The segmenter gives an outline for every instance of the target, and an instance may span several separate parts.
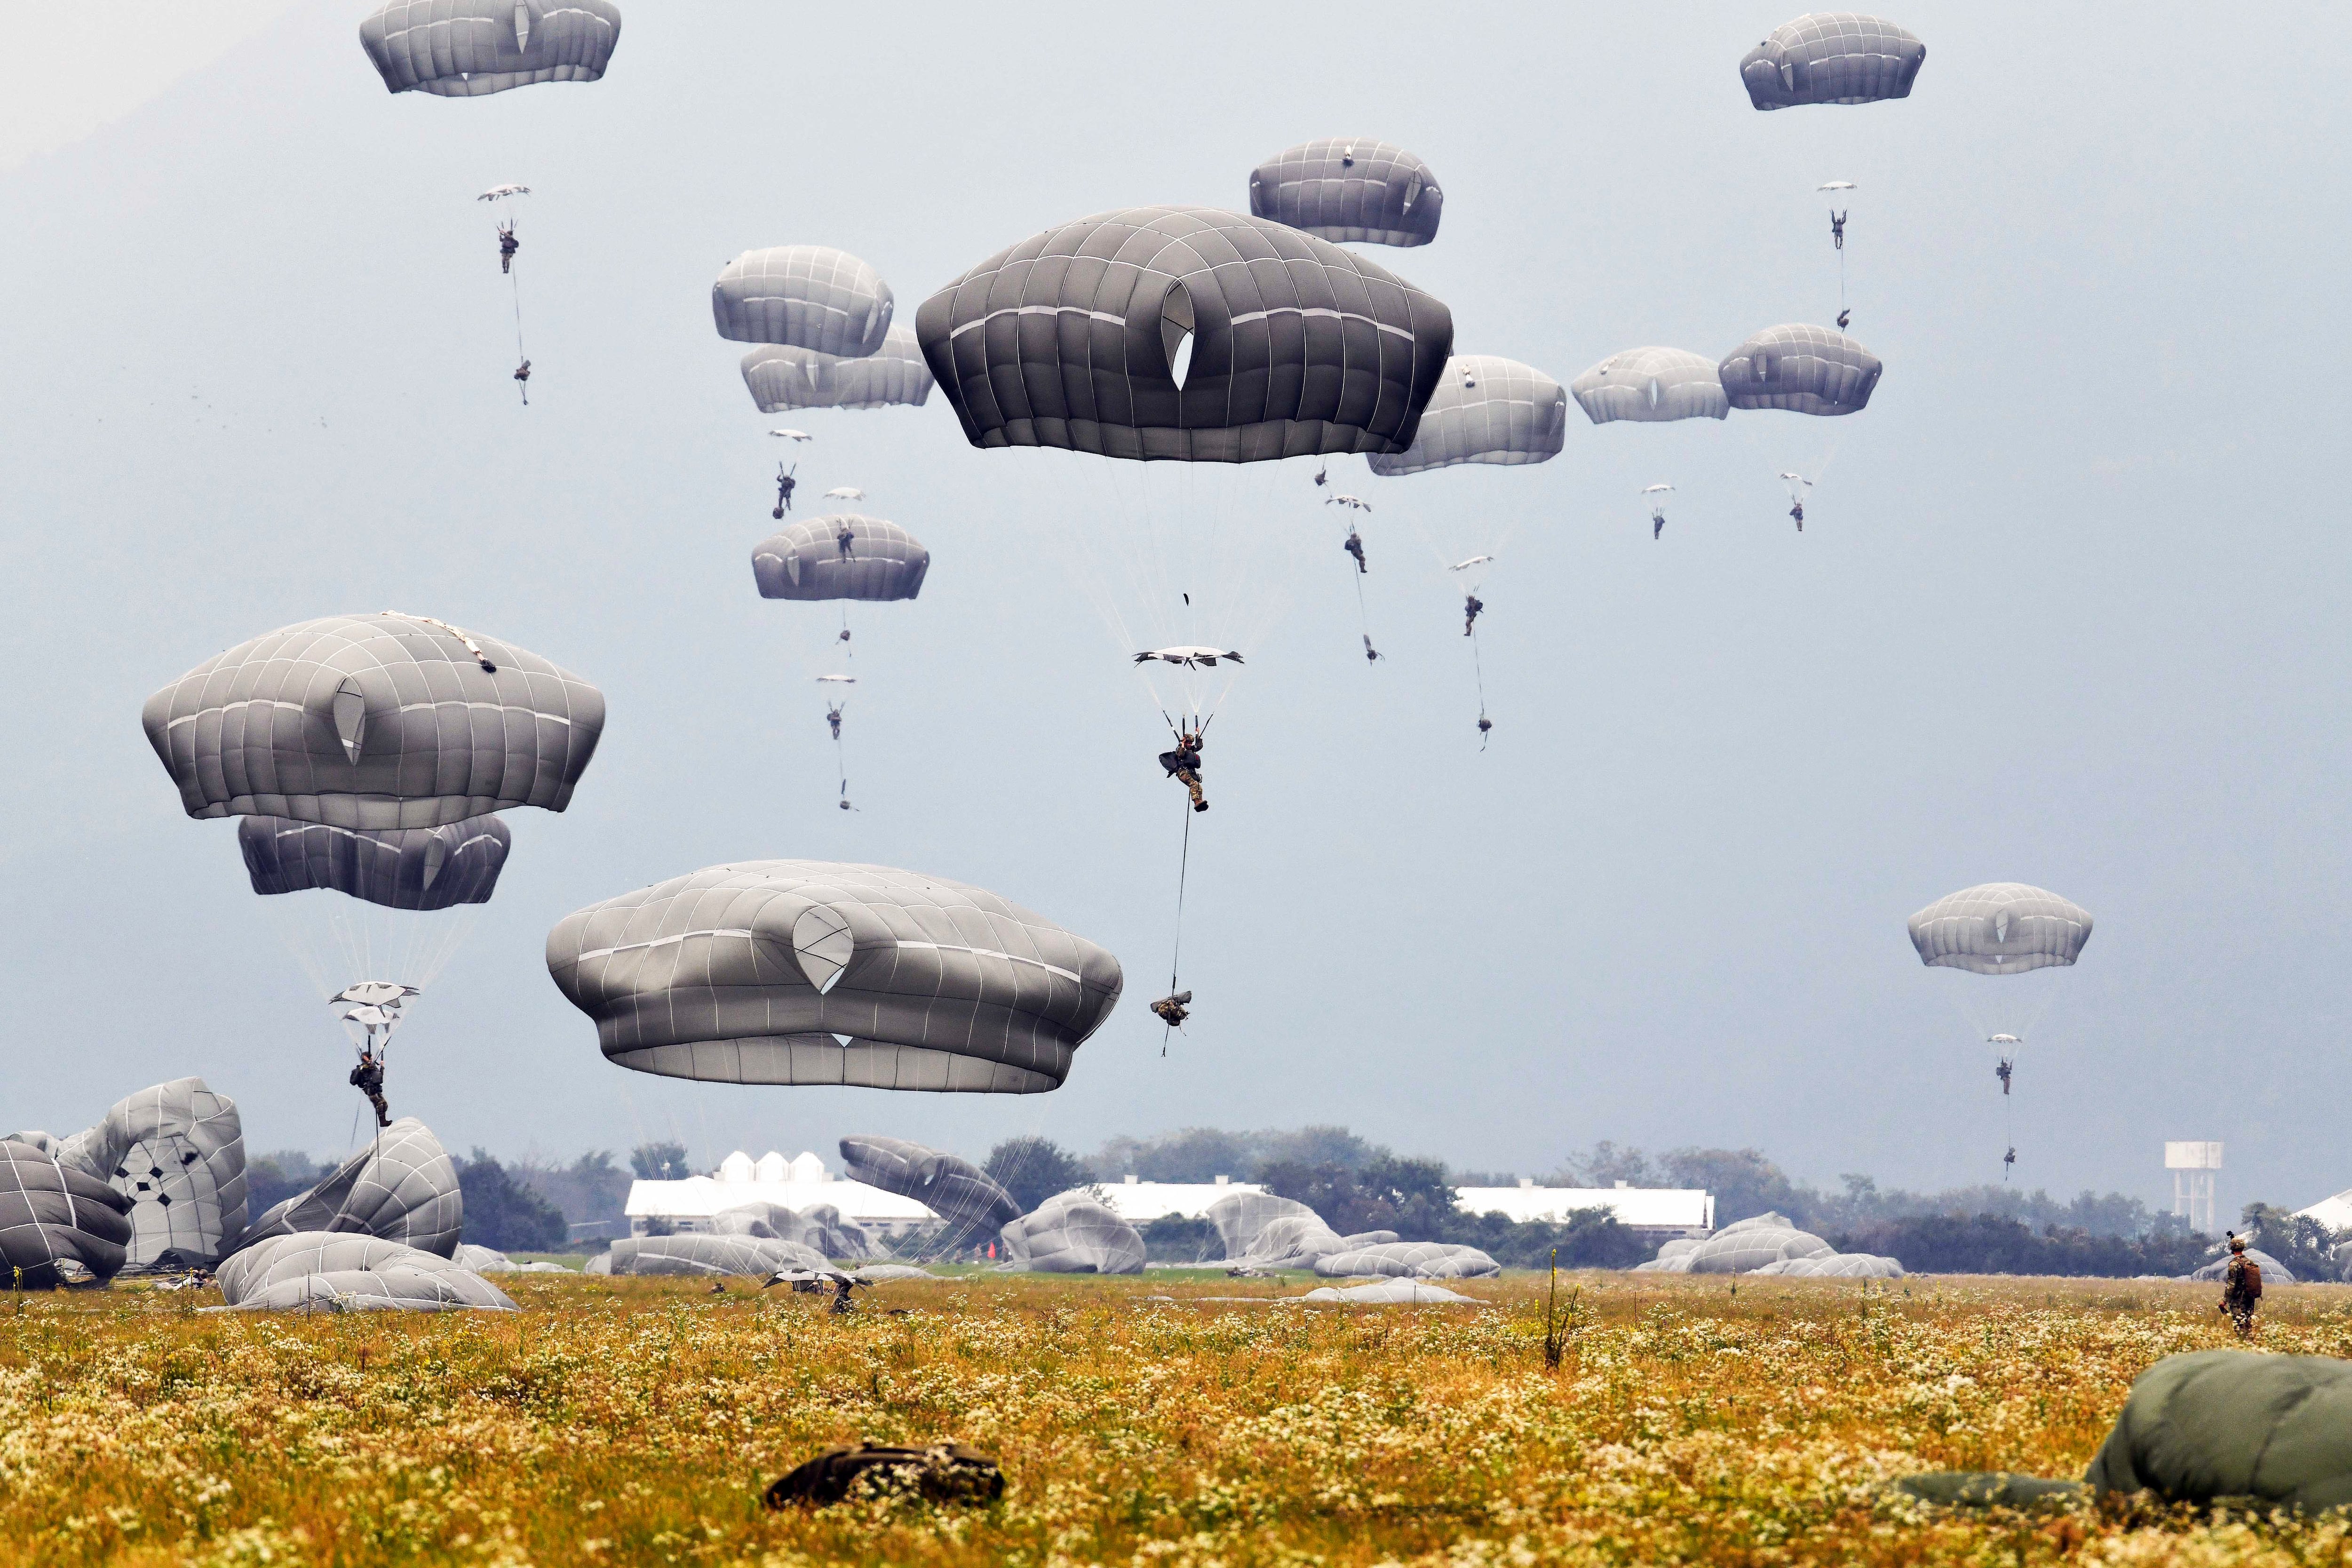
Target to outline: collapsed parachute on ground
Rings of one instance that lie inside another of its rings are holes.
[[[1081,1189],[1051,1196],[1034,1211],[1005,1224],[999,1232],[1011,1259],[1019,1268],[1040,1272],[1117,1274],[1141,1273],[1147,1255],[1143,1241],[1132,1226]]]
[[[858,1259],[866,1257],[871,1244],[863,1227],[844,1218],[833,1205],[820,1205],[800,1213],[782,1205],[757,1201],[723,1210],[710,1217],[710,1233],[788,1241],[828,1259]]]
[[[1900,1279],[1906,1276],[1904,1268],[1898,1258],[1865,1254],[1842,1254],[1833,1252],[1821,1256],[1783,1259],[1748,1272],[1755,1275],[1790,1278]]]
[[[0,1140],[0,1268],[6,1269],[5,1281],[22,1289],[108,1282],[123,1268],[133,1234],[131,1200],[104,1181],[76,1164],[64,1163],[45,1149],[18,1136]]]
[[[712,287],[711,301],[718,335],[733,341],[781,345],[852,360],[874,353],[885,344],[894,309],[893,292],[873,267],[846,252],[826,246],[793,245],[746,251],[726,265]]]
[[[593,1271],[621,1276],[688,1275],[762,1277],[788,1269],[830,1270],[831,1263],[823,1254],[794,1242],[740,1235],[690,1233],[661,1237],[625,1237],[614,1241],[608,1252],[593,1261],[604,1266]]]
[[[1563,449],[1567,399],[1558,381],[1529,366],[1500,356],[1478,355],[1450,358],[1435,391],[1428,398],[1415,438],[1405,451],[1392,455],[1373,452],[1367,464],[1375,475],[1398,477],[1465,463],[1513,466],[1545,462]]]
[[[563,1274],[572,1272],[562,1264],[541,1261],[517,1262],[502,1251],[476,1244],[461,1243],[451,1259],[457,1266],[478,1274],[496,1272],[548,1272]]]
[[[769,599],[895,601],[918,597],[930,560],[928,549],[897,523],[855,514],[838,514],[799,522],[773,534],[755,547],[751,559],[760,596]]]
[[[241,1121],[234,1100],[210,1090],[202,1078],[189,1077],[144,1089],[115,1104],[97,1125],[59,1143],[57,1158],[108,1183],[129,1201],[132,1232],[123,1268],[131,1273],[210,1268],[238,1246],[247,1225],[247,1179]]]
[[[598,80],[609,64],[621,27],[620,11],[610,0],[388,0],[360,25],[361,42],[391,93],[417,90],[441,96],[479,96],[544,82]]]
[[[1287,1216],[1273,1219],[1259,1230],[1246,1251],[1234,1261],[1247,1267],[1267,1269],[1313,1268],[1321,1258],[1350,1250],[1349,1241],[1331,1229],[1325,1221],[1310,1213],[1307,1216]]]
[[[456,1167],[433,1133],[416,1117],[399,1118],[326,1179],[270,1208],[248,1230],[242,1247],[247,1249],[276,1237],[317,1232],[358,1234],[400,1243],[447,1259],[458,1245],[463,1221],[463,1201]]]
[[[486,815],[436,827],[368,831],[266,816],[249,816],[239,820],[238,841],[255,893],[266,896],[326,889],[390,908],[427,912],[489,900],[512,844],[510,831],[497,815]]]
[[[515,1302],[472,1269],[436,1253],[372,1237],[306,1233],[278,1237],[243,1250],[222,1265],[216,1276],[226,1309],[240,1310],[518,1310]]]
[[[1626,350],[1599,363],[1575,378],[1570,391],[1594,426],[1615,421],[1667,422],[1694,418],[1725,419],[1730,408],[1716,361],[1685,350],[1654,346]]]
[[[2243,1255],[2261,1269],[2264,1285],[2293,1285],[2298,1282],[2296,1276],[2280,1261],[2263,1250],[2249,1247]],[[2225,1281],[2230,1255],[2226,1252],[2180,1278],[2185,1281],[2205,1283],[2220,1283]]]
[[[1318,1274],[1333,1278],[1383,1276],[1397,1278],[1440,1279],[1488,1277],[1499,1274],[1500,1267],[1491,1256],[1475,1247],[1431,1242],[1392,1242],[1350,1247],[1348,1250],[1318,1258],[1313,1267]]]
[[[761,413],[807,408],[866,409],[892,405],[923,405],[935,383],[914,333],[905,326],[892,326],[871,355],[849,358],[782,344],[763,344],[744,354],[740,367],[747,387]]]
[[[1489,1303],[1423,1280],[1404,1279],[1386,1279],[1368,1283],[1340,1288],[1322,1287],[1309,1291],[1297,1300],[1362,1305],[1423,1304],[1466,1304],[1484,1307]]]
[[[1699,1274],[1748,1273],[1783,1260],[1825,1257],[1835,1253],[1830,1244],[1820,1237],[1796,1229],[1785,1216],[1771,1212],[1724,1226],[1689,1250],[1687,1271]]]
[[[532,653],[424,617],[386,613],[327,616],[266,634],[207,660],[148,699],[142,723],[193,817],[271,816],[364,830],[435,827],[519,805],[562,811],[593,752],[605,716],[598,689]]]
[[[1305,1203],[1266,1192],[1235,1192],[1213,1202],[1202,1215],[1216,1227],[1227,1259],[1238,1259],[1250,1251],[1261,1233],[1269,1225],[1279,1219],[1322,1221]]]
[[[1326,138],[1296,144],[1259,164],[1250,180],[1250,213],[1331,242],[1368,242],[1403,247],[1426,245],[1436,237],[1444,195],[1426,163],[1395,144],[1367,138]]]
[[[1860,344],[1832,329],[1790,323],[1767,329],[1749,337],[1720,362],[1717,371],[1731,407],[1752,410],[1777,409],[1820,416],[1838,416],[1862,411],[1867,405],[1883,371],[1882,362]]]
[[[2095,1457],[2084,1479],[2101,1493],[2152,1490],[2168,1502],[2206,1504],[2229,1497],[2307,1512],[2352,1505],[2352,1362],[2321,1356],[2208,1351],[2166,1356],[2137,1379],[2112,1430]]]
[[[1443,303],[1369,261],[1292,227],[1207,207],[1133,207],[1063,224],[997,253],[930,297],[917,313],[917,333],[927,359],[975,447],[1045,446],[1136,459],[1246,462],[1307,455],[1405,450],[1452,349],[1453,320]]]
[[[1814,104],[1856,104],[1907,97],[1925,58],[1925,44],[1909,31],[1882,18],[1852,13],[1810,13],[1775,28],[1740,60],[1740,74],[1755,109],[1764,110]]]
[[[1924,965],[1964,970],[1979,974],[2014,974],[2045,967],[2074,964],[2092,933],[2093,919],[2088,911],[2056,894],[2024,884],[2007,882],[1979,885],[1947,895],[1909,918],[1906,928]]]
[[[546,952],[551,976],[571,1002],[595,1022],[605,1058],[636,1070],[707,1081],[856,1086],[954,1092],[1041,1092],[1060,1086],[1077,1049],[1115,1006],[1123,983],[1118,961],[1105,950],[984,889],[890,868],[769,859],[717,866],[615,897],[569,915],[550,932]]]
[[[855,1135],[842,1138],[838,1145],[847,1178],[922,1203],[947,1222],[951,1234],[993,1232],[1020,1216],[1020,1206],[1002,1185],[969,1161],[904,1140],[873,1135]]]

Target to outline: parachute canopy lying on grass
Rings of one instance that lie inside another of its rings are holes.
[[[1234,1192],[1209,1205],[1203,1215],[1217,1229],[1227,1260],[1237,1260],[1249,1252],[1260,1233],[1276,1219],[1311,1219],[1320,1223],[1319,1215],[1304,1203],[1267,1192]]]
[[[751,559],[760,596],[767,599],[893,601],[917,598],[930,560],[928,549],[905,529],[893,522],[856,514],[840,514],[809,520],[785,528],[756,545]]]
[[[832,1264],[822,1253],[793,1242],[743,1235],[692,1233],[660,1237],[625,1237],[614,1241],[603,1260],[607,1266],[600,1271],[620,1276],[646,1275],[767,1276],[786,1269],[828,1270]]]
[[[718,335],[734,341],[788,346],[837,357],[858,358],[877,353],[886,342],[894,309],[893,292],[870,264],[835,247],[814,245],[793,245],[746,251],[726,265],[712,286],[711,301]]]
[[[1425,1281],[1403,1279],[1388,1279],[1354,1286],[1318,1288],[1295,1300],[1360,1305],[1466,1304],[1484,1307],[1489,1303]]]
[[[1123,983],[1118,961],[1105,950],[984,889],[886,867],[767,859],[717,866],[615,897],[566,917],[548,936],[547,962],[557,986],[596,1024],[606,1058],[635,1070],[707,1081],[846,1085],[932,1091],[1038,1093],[1060,1086],[1076,1052],[1115,1006]]]
[[[1394,144],[1368,138],[1326,138],[1296,144],[1259,164],[1250,180],[1250,213],[1331,242],[1368,242],[1403,247],[1426,245],[1436,237],[1444,199],[1433,172],[1423,161]]]
[[[520,805],[562,811],[594,751],[604,719],[604,698],[594,686],[528,651],[425,617],[387,613],[328,616],[270,632],[211,658],[150,697],[142,718],[147,734],[193,817],[271,816],[365,830],[435,827]]]
[[[1903,1279],[1905,1271],[1898,1258],[1864,1254],[1843,1254],[1832,1252],[1822,1256],[1785,1258],[1748,1272],[1757,1275],[1788,1278]]]
[[[1685,350],[1654,346],[1624,351],[1601,362],[1575,378],[1570,391],[1594,426],[1614,421],[1666,422],[1702,417],[1720,420],[1727,417],[1730,406],[1715,361]]]
[[[0,1140],[0,1281],[24,1289],[54,1289],[61,1286],[107,1282],[122,1268],[133,1234],[130,1198],[77,1164],[64,1163],[36,1143],[14,1137]]]
[[[1364,258],[1284,225],[1210,208],[1158,206],[1104,213],[1057,226],[997,253],[923,302],[916,328],[925,355],[975,447],[1045,446],[1134,459],[1247,462],[1305,455],[1403,451],[1452,350],[1453,320],[1443,303]]]
[[[1796,1229],[1787,1218],[1774,1212],[1724,1226],[1689,1250],[1687,1272],[1702,1274],[1748,1273],[1784,1260],[1833,1256],[1834,1250],[1822,1237]]]
[[[495,1272],[549,1272],[561,1274],[572,1272],[561,1264],[541,1261],[517,1262],[499,1250],[474,1244],[461,1243],[451,1260],[461,1268],[481,1274]]]
[[[1859,343],[1832,329],[1799,323],[1770,327],[1749,337],[1717,364],[1723,392],[1733,407],[1750,410],[1777,409],[1821,416],[1839,416],[1864,409],[1884,369],[1880,361]]]
[[[248,1229],[243,1245],[247,1249],[276,1237],[315,1232],[357,1234],[396,1242],[446,1258],[454,1255],[463,1226],[463,1200],[456,1168],[436,1136],[416,1117],[399,1118],[320,1184],[271,1207]]]
[[[360,40],[390,92],[418,90],[440,96],[479,96],[544,82],[597,80],[603,76],[617,42],[622,16],[611,0],[388,0],[361,24]]]
[[[1925,58],[1925,44],[1912,33],[1883,18],[1853,13],[1809,13],[1774,29],[1741,59],[1740,74],[1755,109],[1764,110],[1814,104],[1855,104],[1907,97]]]
[[[878,349],[866,357],[845,358],[787,345],[763,344],[744,354],[740,368],[747,386],[761,413],[774,413],[795,409],[833,407],[862,409],[898,405],[920,405],[926,402],[935,382],[913,332],[904,326],[891,326]]]
[[[819,1205],[799,1213],[783,1205],[756,1201],[718,1212],[709,1221],[709,1233],[786,1241],[807,1249],[826,1259],[858,1259],[866,1257],[871,1243],[863,1227],[843,1218],[835,1205]]]
[[[279,1237],[243,1250],[222,1265],[216,1276],[226,1309],[244,1310],[518,1310],[513,1301],[473,1269],[432,1252],[372,1237],[308,1233]]]
[[[1426,1279],[1475,1278],[1497,1275],[1501,1268],[1492,1257],[1477,1247],[1462,1245],[1424,1242],[1391,1242],[1350,1247],[1349,1250],[1320,1257],[1313,1266],[1318,1274],[1332,1278],[1368,1276]]]
[[[2313,1512],[2352,1502],[2352,1362],[2320,1356],[2210,1351],[2166,1356],[2137,1379],[2112,1430],[2095,1457],[2084,1479],[2101,1493],[2152,1490],[2168,1501],[2204,1504],[2224,1498],[2250,1498],[2270,1505]]]
[[[1375,475],[1396,477],[1465,463],[1513,466],[1545,462],[1563,449],[1567,399],[1558,382],[1529,366],[1497,355],[1452,357],[1426,405],[1413,442],[1405,451],[1395,455],[1370,454],[1367,464]]]
[[[1336,1233],[1319,1216],[1310,1213],[1304,1216],[1286,1216],[1272,1219],[1258,1231],[1246,1252],[1235,1261],[1248,1267],[1270,1269],[1313,1268],[1322,1258],[1351,1250],[1348,1239]]]
[[[855,1135],[842,1138],[838,1145],[848,1178],[921,1203],[946,1220],[951,1231],[993,1232],[1020,1216],[1020,1205],[1000,1184],[963,1158],[904,1140],[875,1135]]]
[[[1907,922],[1909,936],[1924,964],[1986,974],[2021,973],[2037,968],[2074,964],[2092,933],[2093,919],[2088,911],[2054,893],[2021,883],[2004,882],[1979,885],[1951,893],[1914,914]]]
[[[1141,1273],[1147,1253],[1140,1236],[1128,1222],[1081,1189],[1051,1196],[1034,1211],[1005,1224],[999,1232],[1011,1259],[1020,1268],[1037,1272],[1119,1274]]]
[[[511,832],[498,816],[485,815],[434,828],[362,830],[265,816],[245,816],[238,825],[238,841],[255,893],[266,896],[323,889],[390,908],[427,912],[490,900],[511,845]]]
[[[131,1273],[211,1268],[241,1241],[247,1220],[246,1162],[239,1113],[233,1100],[211,1090],[201,1078],[190,1077],[151,1087],[119,1101],[96,1126],[62,1142],[56,1151],[58,1159],[108,1183],[129,1201],[132,1230],[123,1269]]]

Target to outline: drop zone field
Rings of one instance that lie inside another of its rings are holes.
[[[1885,1491],[1888,1479],[1935,1468],[2079,1475],[2137,1373],[2167,1352],[2231,1344],[2209,1286],[1964,1278],[1870,1283],[1563,1274],[1563,1362],[1545,1364],[1542,1275],[1461,1283],[1492,1307],[1321,1308],[1210,1300],[1300,1292],[1305,1282],[1156,1272],[1139,1280],[994,1275],[881,1286],[852,1318],[828,1317],[821,1299],[733,1281],[502,1276],[521,1314],[199,1315],[205,1293],[132,1289],[0,1298],[0,1531],[13,1562],[142,1563],[2300,1563],[2344,1560],[2345,1524],[2077,1505],[2033,1515],[1942,1513]],[[1009,1483],[1001,1503],[961,1509],[878,1496],[816,1511],[766,1512],[761,1489],[807,1455],[863,1438],[891,1444],[956,1438],[998,1458]],[[2271,1292],[2261,1343],[2271,1350],[2352,1354],[2352,1291],[2307,1287]]]

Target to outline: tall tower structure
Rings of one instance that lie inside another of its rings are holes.
[[[2215,1174],[2222,1166],[2223,1144],[2220,1142],[2166,1142],[2165,1164],[2174,1176],[2174,1214],[2187,1219],[2192,1231],[2209,1236],[2215,1227]]]

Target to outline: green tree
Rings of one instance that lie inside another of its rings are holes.
[[[553,1250],[562,1248],[569,1238],[563,1214],[531,1188],[517,1181],[502,1165],[478,1146],[470,1158],[457,1164],[464,1208],[463,1240],[503,1250]]]
[[[681,1179],[690,1174],[685,1145],[676,1142],[650,1142],[635,1146],[629,1156],[632,1169],[640,1180]]]
[[[1024,1215],[1058,1193],[1090,1184],[1096,1178],[1085,1161],[1046,1138],[1024,1134],[1000,1142],[992,1150],[983,1167],[986,1173],[1008,1192]]]

